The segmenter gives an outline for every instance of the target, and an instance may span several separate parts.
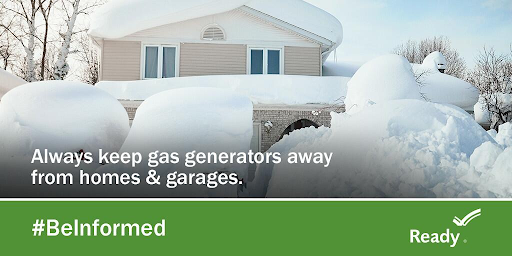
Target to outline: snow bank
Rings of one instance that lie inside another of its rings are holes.
[[[439,52],[433,52],[425,58],[422,65],[412,64],[414,72],[417,76],[421,76],[419,79],[422,84],[421,91],[428,100],[437,103],[446,103],[455,105],[467,111],[473,111],[479,99],[479,93],[478,89],[469,83],[460,79],[440,72],[439,69],[446,69],[447,62],[444,56]]]
[[[363,65],[356,73],[348,83],[348,91],[345,103],[348,111],[357,111],[369,104],[379,104],[387,101],[399,99],[420,99],[421,97],[418,85],[416,81],[409,62],[403,57],[396,55],[384,55],[373,60]]]
[[[495,137],[496,142],[500,144],[501,146],[506,147],[512,147],[512,123],[507,123],[500,126],[499,127],[499,132]]]
[[[139,81],[119,82],[100,82],[96,86],[106,91],[118,99],[127,100],[144,100],[151,96],[164,91],[182,88],[203,87],[227,89],[244,95],[250,98],[254,104],[276,104],[293,105],[316,104],[332,104],[346,95],[346,84],[349,78],[335,77],[320,77],[298,76],[272,75],[262,75],[254,76],[241,75],[237,76],[212,76],[190,77]]]
[[[443,55],[439,51],[427,56],[422,65],[412,64],[413,70],[416,75],[422,74],[420,80],[423,85],[420,91],[428,100],[435,103],[450,104],[457,106],[467,111],[473,111],[478,100],[479,92],[474,86],[462,80],[452,76],[444,74],[439,72],[438,68],[442,68],[446,66],[446,61]],[[325,62],[323,76],[335,76],[352,77],[357,72],[361,65],[354,63],[349,63],[343,62],[339,63]],[[486,117],[481,116],[483,121]],[[475,109],[475,114],[479,114]]]
[[[494,135],[498,144],[491,142],[484,143],[480,147],[476,149],[470,160],[470,171],[462,179],[467,182],[474,184],[474,188],[477,190],[487,192],[489,197],[501,197],[508,198],[512,197],[512,187],[509,185],[512,184],[512,123],[508,123],[501,126],[499,134],[494,131]]]
[[[93,14],[89,34],[96,37],[115,39],[124,37],[139,31],[151,28],[224,12],[231,11],[244,5],[264,13],[330,40],[335,44],[334,49],[341,44],[343,37],[343,29],[341,23],[332,15],[302,0],[283,0],[277,1],[267,0],[174,0],[111,0]]]
[[[20,78],[2,69],[0,69],[0,99],[10,90],[20,85],[27,83],[27,82]]]
[[[252,120],[253,108],[251,101],[245,96],[227,90],[212,88],[185,88],[160,93],[149,98],[139,107],[130,132],[120,151],[129,153],[138,152],[142,154],[146,162],[134,168],[122,165],[106,165],[99,168],[98,172],[117,173],[132,172],[147,173],[149,169],[155,170],[164,178],[170,173],[177,172],[181,174],[211,174],[218,172],[229,174],[236,173],[239,179],[247,179],[248,164],[223,164],[219,162],[213,162],[209,164],[198,164],[189,168],[184,165],[189,152],[217,153],[217,155],[224,152],[228,153],[249,152],[253,126]],[[180,186],[170,190],[165,186],[148,186],[142,183],[136,190],[125,192],[131,194],[156,195],[166,197],[237,197],[238,184],[221,186],[211,190],[205,186],[194,185]],[[165,164],[148,168],[147,156],[154,151],[165,154],[178,153],[181,161],[176,164]],[[196,157],[188,160],[197,161]]]
[[[352,115],[344,114],[333,114],[332,129],[305,129],[294,132],[271,148],[270,151],[287,152],[334,152],[333,161],[328,169],[317,165],[291,165],[284,163],[275,166],[261,165],[256,174],[255,184],[251,184],[255,192],[254,197],[265,188],[265,180],[269,181],[266,197],[430,197],[469,197],[508,196],[504,193],[498,193],[500,188],[510,187],[512,179],[500,184],[495,192],[490,192],[493,188],[487,185],[477,188],[481,181],[467,179],[470,169],[470,157],[481,144],[488,143],[495,144],[492,138],[464,111],[455,107],[416,100],[398,100],[383,102],[366,108]],[[489,165],[482,160],[477,166]]]
[[[115,151],[119,150],[129,131],[129,120],[126,111],[116,99],[103,91],[88,85],[74,82],[53,81],[26,84],[13,89],[5,95],[0,103],[0,154],[6,157],[13,156],[19,157],[32,155],[34,149],[46,149],[57,152],[77,152],[82,149],[88,152],[97,152],[100,148],[110,151]]]
[[[137,111],[129,136],[121,149],[122,152],[140,152],[146,155],[157,150],[163,152],[177,152],[183,156],[188,152],[196,151],[201,152],[248,152],[252,135],[252,125],[253,107],[251,101],[245,96],[226,90],[211,88],[187,88],[164,92],[151,97],[144,102]],[[204,172],[208,173],[222,169],[224,165],[212,165],[194,167],[193,171],[197,173]],[[246,174],[246,166],[237,166],[230,170],[239,172],[240,177],[244,178]]]

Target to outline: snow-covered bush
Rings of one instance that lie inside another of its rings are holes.
[[[455,107],[416,100],[399,100],[385,102],[367,107],[355,114],[333,114],[332,129],[305,129],[294,132],[269,150],[280,152],[334,152],[331,166],[327,168],[315,165],[291,165],[284,163],[275,166],[261,165],[257,171],[255,183],[250,186],[255,189],[252,196],[285,197],[466,197],[508,196],[500,190],[512,183],[512,178],[502,176],[503,182],[492,187],[485,182],[469,179],[470,168],[470,158],[475,150],[483,144],[488,142],[493,147],[500,147],[465,111]],[[476,155],[472,161],[477,166],[492,165],[490,160],[482,160]],[[486,184],[481,187],[476,187],[480,184]],[[500,153],[499,148],[494,151]]]
[[[421,88],[420,90],[426,100],[437,103],[446,103],[455,105],[467,111],[471,111],[474,109],[474,105],[478,102],[479,93],[478,89],[469,83],[454,76],[448,75],[440,72],[440,70],[447,68],[446,58],[439,52],[434,52],[427,56],[421,65],[416,64],[412,64],[414,73]]]
[[[27,83],[24,80],[0,68],[0,98],[10,90],[18,86]]]
[[[188,152],[240,152],[248,152],[252,135],[252,117],[253,106],[248,97],[227,90],[208,88],[188,88],[167,91],[151,97],[142,104],[138,110],[129,135],[121,150],[123,152],[139,152],[145,155],[155,151],[166,152],[176,152],[183,156]],[[197,173],[219,171],[227,165],[210,165],[198,166],[190,170]],[[230,171],[237,171],[240,178],[245,178],[247,166],[235,165]]]
[[[160,160],[162,155],[178,153],[180,162],[172,164],[163,164],[150,167],[163,176],[176,172],[180,174],[211,174],[218,172],[229,174],[236,173],[239,179],[247,179],[248,164],[212,162],[212,164],[198,164],[194,166],[184,166],[188,157],[187,153],[192,152],[209,154],[249,152],[252,135],[252,126],[253,106],[249,98],[240,94],[224,89],[206,88],[185,88],[162,92],[150,97],[139,107],[130,132],[120,152],[141,153],[147,163],[142,163],[134,168],[130,165],[106,165],[99,168],[97,172],[114,172],[119,173],[136,171],[143,174],[148,172],[148,154],[158,151],[156,160]],[[237,197],[238,185],[226,185],[211,189],[205,186],[193,185],[182,186],[172,189],[167,188],[164,181],[163,186],[149,186],[142,184],[132,191],[126,191],[124,195],[131,194],[137,195],[146,194],[173,197]],[[190,161],[197,161],[191,157]]]
[[[345,102],[348,112],[356,112],[363,108],[367,105],[377,103],[377,104],[392,100],[403,99],[420,99],[421,97],[419,86],[415,79],[410,63],[403,57],[396,55],[385,55],[372,60],[362,66],[348,83],[348,90]]]
[[[59,152],[77,152],[82,149],[87,152],[97,152],[100,148],[109,151],[118,151],[123,143],[129,131],[129,121],[127,113],[121,104],[114,98],[104,91],[82,83],[57,81],[26,84],[13,89],[5,95],[0,103],[0,154],[4,157],[17,156],[15,157],[31,156],[35,149],[46,149]]]

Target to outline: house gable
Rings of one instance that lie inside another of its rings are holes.
[[[164,41],[170,43],[211,43],[234,44],[269,46],[287,46],[310,47],[320,47],[320,44],[297,34],[278,27],[269,22],[247,13],[241,7],[234,10],[220,14],[207,16],[177,23],[157,27],[137,32],[120,40],[139,40],[149,42],[159,42]],[[201,32],[211,24],[216,24],[225,31],[226,40],[213,42],[201,39]]]

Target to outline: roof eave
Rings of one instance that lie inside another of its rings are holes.
[[[256,17],[272,24],[277,27],[293,33],[306,39],[312,41],[321,45],[323,49],[329,49],[323,52],[329,52],[331,48],[335,47],[337,43],[330,40],[326,38],[304,29],[267,14],[260,11],[244,5],[244,6],[240,7],[239,9],[249,15]]]

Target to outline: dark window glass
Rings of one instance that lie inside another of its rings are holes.
[[[263,50],[251,50],[251,74],[263,74]]]
[[[268,74],[280,74],[280,51],[278,50],[269,50],[268,53]]]
[[[158,78],[158,47],[146,47],[145,64],[145,78]]]

